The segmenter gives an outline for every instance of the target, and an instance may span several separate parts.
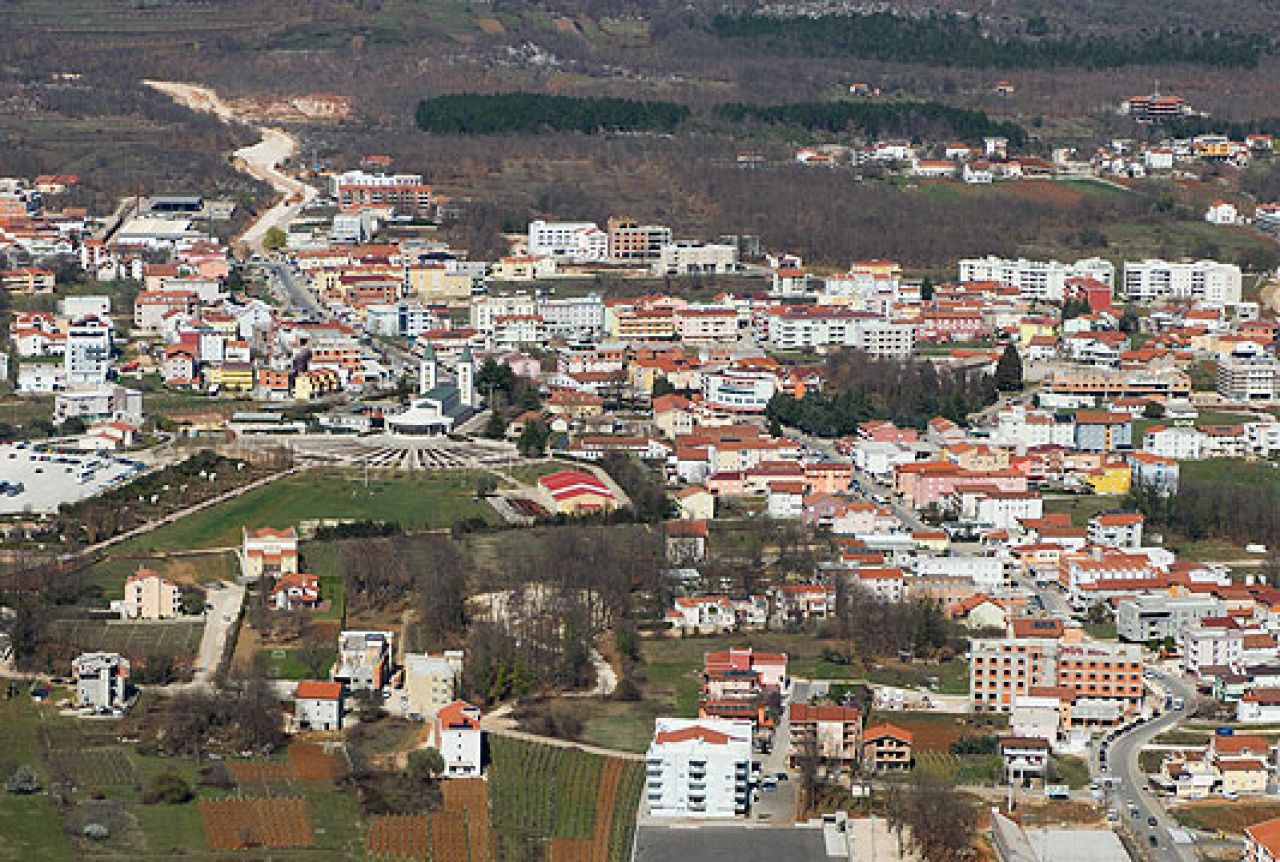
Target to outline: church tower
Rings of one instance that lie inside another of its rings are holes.
[[[464,348],[457,366],[456,375],[460,401],[464,406],[475,407],[477,402],[475,387],[475,366],[474,359],[469,345]]]
[[[419,395],[424,394],[435,388],[438,384],[438,375],[439,369],[437,356],[433,347],[428,344],[423,358],[420,363],[419,388]]]

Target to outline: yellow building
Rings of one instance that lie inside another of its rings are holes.
[[[1020,348],[1024,350],[1030,345],[1032,339],[1041,336],[1057,337],[1057,324],[1048,319],[1030,319],[1024,318],[1018,322],[1018,334]]]
[[[408,291],[426,301],[467,301],[471,295],[474,280],[471,275],[447,272],[443,265],[433,266],[411,266],[406,269]]]
[[[210,389],[216,388],[222,393],[245,393],[253,391],[255,379],[254,366],[250,363],[225,362],[211,367],[205,371],[206,383]]]
[[[297,375],[294,379],[292,397],[299,401],[308,401],[341,390],[342,386],[341,375],[334,369],[317,369]]]
[[[1104,495],[1121,495],[1129,492],[1131,484],[1131,468],[1125,464],[1107,464],[1085,476],[1085,481],[1092,489],[1095,494]]]

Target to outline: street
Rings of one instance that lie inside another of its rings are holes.
[[[1156,736],[1177,726],[1187,715],[1194,698],[1194,689],[1169,672],[1159,678],[1170,696],[1183,699],[1184,707],[1179,710],[1170,709],[1157,718],[1139,725],[1117,737],[1107,746],[1107,769],[1103,771],[1098,758],[1099,744],[1095,743],[1090,752],[1090,770],[1101,783],[1110,778],[1114,785],[1108,792],[1108,805],[1119,812],[1121,820],[1114,825],[1118,829],[1127,824],[1140,847],[1150,854],[1148,858],[1173,862],[1193,862],[1197,857],[1193,845],[1175,843],[1172,830],[1186,834],[1165,811],[1148,789],[1145,775],[1139,765],[1139,751]],[[1158,843],[1154,846],[1150,845],[1150,835],[1154,835]],[[1149,826],[1151,817],[1155,819],[1155,827]]]
[[[206,594],[206,602],[210,606],[206,613],[206,622],[190,687],[196,689],[210,687],[226,649],[228,637],[231,629],[239,617],[245,594],[245,586],[238,584],[227,584],[215,589],[209,589]]]

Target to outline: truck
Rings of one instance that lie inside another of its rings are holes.
[[[1184,708],[1185,704],[1184,698],[1179,697],[1174,697],[1172,704],[1174,710],[1180,710]]]

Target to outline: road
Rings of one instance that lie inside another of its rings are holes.
[[[233,162],[241,171],[269,184],[282,197],[248,226],[239,239],[254,252],[261,252],[263,238],[272,227],[285,229],[302,207],[318,195],[315,188],[290,176],[280,169],[280,165],[298,150],[298,141],[280,128],[253,126],[261,136],[259,141],[233,153]],[[213,114],[226,122],[250,125],[242,118],[211,89],[181,82],[145,80],[145,84],[193,110]]]
[[[862,497],[867,498],[871,495],[877,496],[886,501],[897,517],[912,531],[929,529],[912,507],[896,501],[892,490],[852,464],[853,479],[862,490]],[[851,464],[851,458],[838,452],[831,440],[810,435],[798,429],[788,427],[783,429],[785,437],[792,439],[834,461]]]
[[[262,265],[276,280],[290,306],[316,319],[323,319],[329,316],[328,311],[319,302],[303,281],[286,263],[271,262]]]
[[[1108,802],[1110,807],[1119,811],[1122,823],[1127,823],[1141,848],[1149,854],[1149,858],[1163,862],[1195,862],[1197,856],[1192,844],[1174,844],[1171,830],[1183,831],[1149,791],[1145,775],[1139,767],[1139,751],[1156,736],[1175,727],[1186,718],[1196,692],[1187,684],[1169,672],[1159,679],[1171,696],[1183,698],[1184,706],[1179,710],[1171,710],[1119,736],[1109,744],[1107,760],[1109,771],[1103,772],[1098,765],[1097,750],[1091,749],[1090,766],[1097,777],[1120,782],[1110,792]],[[1158,843],[1154,848],[1149,842],[1149,835],[1155,835]],[[1155,827],[1149,826],[1150,818],[1155,818]],[[1135,808],[1137,817],[1130,814]]]
[[[238,584],[229,584],[217,589],[211,589],[206,592],[206,601],[211,607],[206,614],[206,620],[190,688],[207,688],[211,686],[225,651],[230,632],[240,614],[245,594],[245,586]]]

